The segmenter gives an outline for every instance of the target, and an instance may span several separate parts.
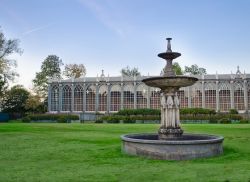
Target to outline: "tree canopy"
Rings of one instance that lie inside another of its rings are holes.
[[[46,106],[45,106],[43,101],[42,103],[40,96],[38,95],[33,95],[31,93],[25,103],[25,107],[26,111],[33,113],[41,113],[46,112]]]
[[[22,114],[26,112],[25,104],[27,100],[29,97],[30,93],[24,88],[20,85],[15,85],[17,86],[14,86],[4,94],[2,102],[3,102],[2,106],[2,110],[3,112],[14,113],[20,113]]]
[[[121,73],[123,76],[127,76],[132,77],[141,75],[141,74],[138,70],[138,68],[133,67],[135,68],[131,68],[128,66],[124,68],[122,68]]]
[[[17,65],[16,60],[10,58],[9,56],[14,53],[18,53],[21,54],[22,52],[22,51],[19,47],[19,40],[17,39],[6,39],[2,31],[0,29],[0,96],[2,96],[3,92],[8,86],[9,82],[13,81],[17,76],[19,76],[15,69]]]
[[[75,77],[73,78],[78,78],[82,76],[85,76],[86,74],[86,69],[84,65],[82,64],[66,64],[65,67],[63,74],[67,77],[70,78]]]
[[[199,66],[195,64],[193,65],[189,66],[191,67],[185,66],[185,71],[183,72],[188,73],[194,75],[202,75],[207,74],[206,69],[201,67],[197,67]]]
[[[34,88],[35,92],[43,98],[45,98],[47,97],[48,87],[48,82],[50,78],[61,78],[61,70],[60,66],[64,65],[63,64],[62,60],[57,56],[55,55],[48,55],[42,63],[41,67],[41,71],[36,73],[36,75],[35,79],[33,79]]]
[[[183,75],[183,71],[180,65],[178,64],[180,63],[174,62],[173,65],[173,70],[174,70],[176,75]]]

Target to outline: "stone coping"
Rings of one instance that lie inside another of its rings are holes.
[[[179,144],[186,145],[205,144],[217,143],[221,143],[224,139],[224,137],[220,136],[211,135],[205,134],[191,134],[187,133],[183,134],[181,138],[179,138],[179,140],[174,139],[164,140],[159,140],[158,138],[158,134],[154,133],[142,133],[140,134],[130,134],[122,135],[121,138],[124,141],[136,143],[150,144],[165,145],[165,144],[172,145],[181,145]]]

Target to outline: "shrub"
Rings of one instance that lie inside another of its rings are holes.
[[[103,120],[101,119],[99,119],[94,122],[96,123],[103,123]]]
[[[127,116],[128,117],[124,117],[123,122],[124,123],[135,123],[137,121],[133,119]]]
[[[79,120],[79,116],[78,115],[68,114],[35,114],[34,115],[30,115],[26,116],[29,117],[31,121],[40,121],[45,120],[52,121],[56,121],[61,123],[62,122],[66,122],[70,120],[70,121],[73,120]]]
[[[180,114],[184,114],[182,115],[189,114],[195,115],[200,114],[208,114],[206,115],[210,114],[208,115],[216,114],[216,111],[214,109],[198,108],[181,108],[180,110]]]
[[[244,119],[240,120],[240,122],[241,124],[245,124],[250,123],[249,120]]]
[[[23,117],[22,120],[23,123],[30,123],[31,122],[31,118],[27,116],[25,117]]]
[[[67,123],[67,118],[65,116],[61,116],[57,118],[57,122],[60,123]]]
[[[230,109],[229,112],[229,114],[238,114],[238,111],[235,109]]]
[[[232,121],[228,118],[223,118],[219,120],[219,123],[224,124],[230,124],[231,122]]]
[[[146,116],[138,115],[125,116],[117,115],[112,115],[110,116],[104,116],[100,118],[95,122],[98,123],[103,123],[101,122],[106,121],[108,123],[120,123],[118,122],[123,121],[123,123],[135,123],[137,119],[138,120],[144,120],[142,121],[149,120],[160,120],[160,116],[152,115],[144,115]]]
[[[235,114],[230,114],[229,117],[231,120],[241,120],[243,117],[239,115]]]
[[[133,115],[160,115],[160,110],[158,109],[154,109],[144,108],[142,109],[123,109],[117,112],[115,115],[126,115],[124,116]]]
[[[211,119],[210,118],[209,123],[213,124],[217,124],[218,122],[219,121],[215,119]]]
[[[119,116],[108,116],[106,120],[108,124],[109,123],[119,123],[121,119],[121,117]]]

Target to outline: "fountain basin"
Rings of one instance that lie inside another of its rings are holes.
[[[202,134],[184,134],[180,137],[167,139],[167,140],[158,140],[158,134],[129,134],[121,136],[122,142],[122,148],[123,152],[131,155],[142,156],[153,159],[170,160],[187,160],[201,158],[205,158],[219,155],[223,153],[223,137],[219,136]]]
[[[166,52],[158,54],[158,56],[166,60],[171,60],[175,59],[180,56],[181,56],[181,54],[177,52]]]
[[[147,85],[152,87],[156,87],[160,88],[164,90],[171,87],[173,88],[177,88],[189,86],[193,85],[198,79],[194,77],[182,76],[171,76],[167,77],[152,77],[141,80]]]

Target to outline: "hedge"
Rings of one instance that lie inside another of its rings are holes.
[[[219,114],[209,115],[203,114],[195,115],[187,114],[185,115],[180,115],[180,117],[181,121],[185,121],[186,122],[190,121],[194,122],[197,121],[197,123],[201,122],[206,121],[210,123],[231,123],[231,121],[240,121],[242,120],[242,116],[233,114]],[[100,118],[95,122],[97,123],[101,123],[105,122],[110,123],[121,123],[119,122],[128,123],[134,123],[139,120],[144,121],[153,121],[157,120],[159,121],[161,119],[159,115],[132,115],[128,116],[120,115],[113,115],[109,116],[104,116]],[[246,123],[248,121],[242,121],[242,123]]]
[[[123,109],[117,112],[115,115],[121,115],[125,116],[132,115],[160,115],[160,109],[153,109],[146,108],[142,109]]]
[[[192,115],[202,114],[211,115],[216,114],[216,111],[214,109],[198,108],[181,108],[180,110],[180,114],[194,114]]]
[[[40,121],[55,121],[59,123],[65,123],[72,120],[79,120],[79,116],[78,115],[68,114],[32,114],[34,115],[29,115],[23,118],[22,119],[23,122]]]
[[[241,120],[242,118],[242,116],[235,114],[221,114],[207,115],[203,114],[193,115],[190,114],[190,115],[185,114],[187,115],[180,115],[180,119],[183,120],[211,120],[209,121],[214,120],[219,120],[225,118],[227,118],[231,120]]]
[[[145,108],[143,109],[123,109],[117,112],[115,115],[126,115],[124,116],[133,115],[160,115],[161,112],[160,109],[153,109]],[[204,114],[211,115],[216,114],[216,111],[214,109],[196,108],[181,108],[180,110],[180,114],[191,114],[195,115],[200,114]],[[233,114],[232,112],[231,114]]]

